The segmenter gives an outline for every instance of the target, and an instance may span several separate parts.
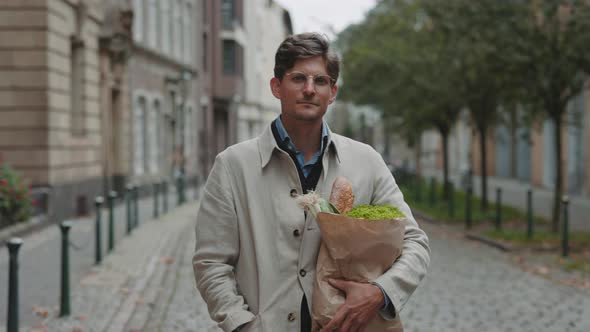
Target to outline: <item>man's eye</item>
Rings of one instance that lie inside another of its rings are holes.
[[[293,75],[292,78],[293,82],[300,83],[306,82],[307,78],[305,75],[299,74],[301,75]]]
[[[329,79],[326,77],[322,76],[320,77],[316,77],[314,78],[314,82],[315,84],[320,86],[324,86],[329,84]]]

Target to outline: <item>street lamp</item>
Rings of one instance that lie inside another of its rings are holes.
[[[177,137],[175,137],[178,144],[175,144],[174,149],[174,155],[179,157],[174,159],[174,175],[176,179],[178,198],[178,204],[185,202],[185,195],[184,191],[185,185],[185,130],[186,126],[185,121],[185,110],[186,102],[194,76],[193,72],[186,70],[182,70],[177,77],[165,77],[165,83],[175,85],[181,99],[180,105],[177,109],[174,99],[172,102],[174,113],[175,122],[177,125]]]

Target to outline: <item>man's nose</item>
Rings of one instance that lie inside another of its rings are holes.
[[[313,78],[314,77],[308,77],[305,84],[303,88],[303,92],[306,94],[314,94],[315,92],[315,84]]]

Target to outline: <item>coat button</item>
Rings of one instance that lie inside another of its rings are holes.
[[[306,273],[307,272],[303,269],[302,268],[299,272],[299,273],[301,277],[305,277]]]
[[[287,319],[288,317],[288,321],[292,322],[293,321],[297,318],[296,317],[295,313],[289,313]]]
[[[290,194],[291,197],[296,197],[297,195],[297,190],[295,189],[291,189]]]
[[[293,232],[293,236],[295,237],[299,237],[300,236],[300,232],[299,229],[295,229]]]

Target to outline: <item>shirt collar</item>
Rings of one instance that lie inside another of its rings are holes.
[[[281,114],[276,118],[275,122],[278,133],[282,142],[286,144],[293,152],[296,152],[296,149],[283,124],[281,118]],[[324,151],[324,145],[327,139],[328,135],[327,125],[324,120],[322,123],[322,133],[320,151]]]
[[[272,124],[269,124],[266,129],[258,138],[258,145],[261,163],[261,167],[264,168],[269,162],[272,156],[273,150],[280,150],[278,144],[275,139],[271,128]],[[327,137],[327,144],[325,144],[325,147],[333,147],[337,161],[340,162],[340,158],[338,154],[339,147],[337,142],[328,125],[324,122],[322,126],[322,144],[323,146],[324,137]],[[276,121],[277,126],[280,121]]]

